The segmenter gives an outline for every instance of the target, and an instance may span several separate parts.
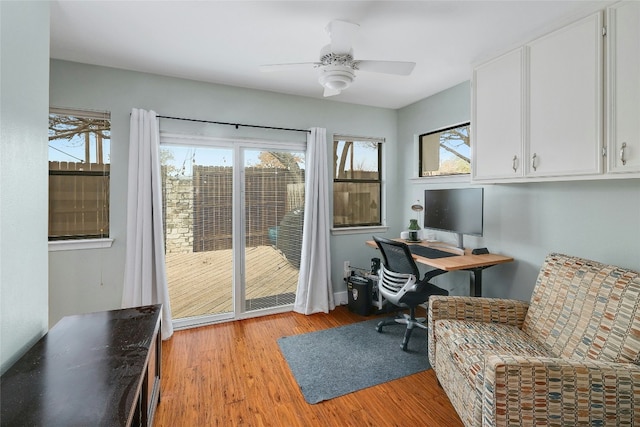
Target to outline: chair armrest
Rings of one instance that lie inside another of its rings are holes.
[[[535,425],[552,423],[554,425],[608,425],[615,426],[640,424],[640,366],[633,364],[522,356],[491,355],[485,359],[484,375],[478,375],[476,382],[477,390],[483,390],[483,426],[508,425]]]
[[[430,296],[428,310],[428,357],[431,367],[435,366],[435,348],[436,342],[434,333],[436,320],[450,319],[483,322],[501,323],[521,328],[529,306],[528,302],[510,299],[455,296]]]

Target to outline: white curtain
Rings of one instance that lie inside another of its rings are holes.
[[[331,280],[329,232],[330,228],[327,148],[326,135],[326,128],[312,128],[307,138],[306,164],[305,205],[302,246],[299,277],[294,306],[294,311],[304,314],[323,312],[327,313],[335,307]]]
[[[125,269],[122,307],[129,307],[154,304],[163,304],[162,317],[162,339],[168,339],[173,334],[173,330],[166,274],[162,217],[162,187],[159,154],[159,127],[155,112],[133,108],[130,121],[130,138],[128,180],[127,231]]]

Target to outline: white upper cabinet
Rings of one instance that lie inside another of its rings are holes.
[[[473,154],[472,177],[474,181],[495,182],[509,182],[562,179],[581,179],[602,176],[604,171],[603,112],[604,61],[603,54],[603,12],[598,12],[526,44],[521,48],[474,67],[472,86],[472,144]]]
[[[524,92],[523,71],[524,49],[520,48],[474,68],[472,91],[473,106],[472,129],[472,172],[474,180],[490,180],[523,177],[523,110]]]
[[[528,145],[525,149],[527,176],[551,176],[602,174],[603,165],[602,148],[602,125],[603,121],[602,106],[603,81],[602,72],[603,56],[602,13],[599,12],[534,41],[529,44],[529,132]]]
[[[607,66],[607,113],[608,129],[607,133],[608,161],[608,172],[615,173],[640,172],[640,2],[630,1],[616,4],[608,9],[607,42],[608,57]]]

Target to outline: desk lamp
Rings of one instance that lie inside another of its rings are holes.
[[[411,205],[411,209],[416,213],[416,219],[411,219],[408,227],[409,233],[409,241],[420,241],[418,234],[419,230],[422,228],[418,225],[419,213],[423,211],[423,206],[418,203]]]

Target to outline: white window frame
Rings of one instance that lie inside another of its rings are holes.
[[[109,232],[109,237],[102,238],[73,239],[48,241],[48,248],[49,252],[76,250],[97,249],[110,248],[115,240],[111,235],[111,228]],[[96,118],[101,119],[107,117],[111,122],[111,113],[106,111],[85,110],[57,107],[50,107],[49,114],[55,114]],[[111,216],[111,205],[110,203],[109,216]]]
[[[335,227],[333,218],[334,212],[333,201],[333,197],[331,198],[332,202],[331,210],[332,226],[330,230],[332,235],[368,234],[373,233],[382,233],[390,229],[386,224],[386,206],[384,202],[386,199],[386,188],[385,181],[386,167],[383,167],[385,156],[384,147],[385,149],[385,138],[381,137],[359,136],[343,134],[334,134],[332,139],[331,155],[333,156],[334,145],[336,140],[350,140],[362,142],[375,142],[379,144],[380,155],[378,168],[380,175],[380,217],[381,225],[358,226]],[[331,162],[332,181],[332,195],[333,193],[335,172],[333,160]]]
[[[469,137],[471,140],[471,124],[469,120],[457,123],[452,125],[448,125],[434,130],[414,135],[414,153],[419,162],[413,162],[413,172],[411,180],[414,181],[431,182],[454,183],[470,182],[471,178],[471,173],[448,174],[427,176],[420,176],[421,172],[420,167],[421,162],[420,158],[422,139],[423,136],[442,132],[464,126],[469,126]],[[473,165],[470,158],[470,166],[472,169]],[[474,142],[470,140],[471,145]]]

